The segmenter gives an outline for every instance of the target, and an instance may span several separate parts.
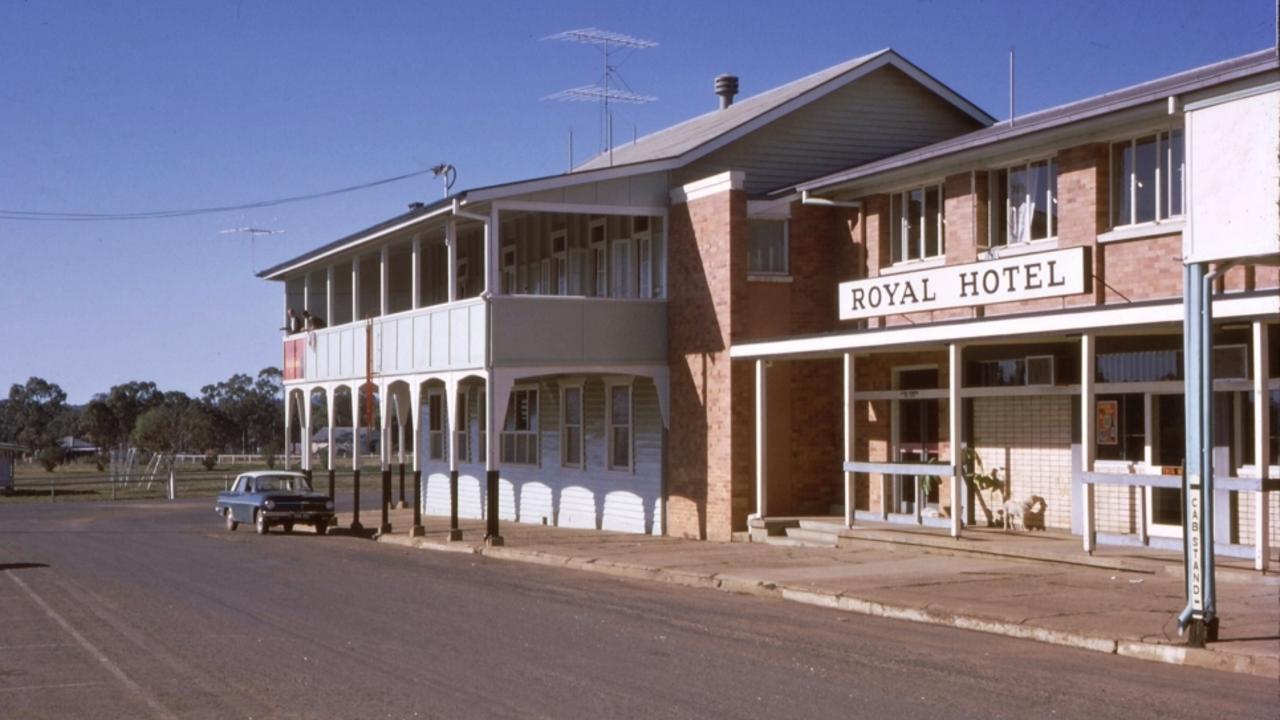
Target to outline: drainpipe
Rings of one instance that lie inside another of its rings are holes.
[[[1184,286],[1193,286],[1195,307],[1186,307],[1184,333],[1184,357],[1198,378],[1194,401],[1187,392],[1185,403],[1189,410],[1194,409],[1197,413],[1188,413],[1188,419],[1198,413],[1198,441],[1196,445],[1196,469],[1200,477],[1201,487],[1195,491],[1187,483],[1184,501],[1184,558],[1188,603],[1177,617],[1180,635],[1185,631],[1195,615],[1194,567],[1190,561],[1193,549],[1188,525],[1191,519],[1192,492],[1199,492],[1201,500],[1200,549],[1203,565],[1203,606],[1199,620],[1205,627],[1203,632],[1193,634],[1193,643],[1202,646],[1212,627],[1216,627],[1216,594],[1214,540],[1214,515],[1211,507],[1214,489],[1213,446],[1213,398],[1212,283],[1235,265],[1236,261],[1226,261],[1197,279],[1198,264],[1187,267]],[[1193,333],[1187,332],[1194,324],[1197,343],[1193,341]],[[1192,373],[1187,372],[1188,381],[1192,380]]]

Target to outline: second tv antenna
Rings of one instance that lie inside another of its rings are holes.
[[[595,45],[601,48],[603,59],[603,76],[600,84],[570,88],[545,97],[544,99],[571,101],[597,101],[601,103],[603,126],[602,136],[604,148],[609,154],[609,161],[611,166],[613,145],[611,102],[641,105],[656,101],[657,97],[638,94],[621,87],[627,85],[618,73],[614,58],[617,53],[626,50],[650,49],[657,46],[656,42],[637,38],[628,35],[591,28],[566,31],[548,36],[544,39]]]

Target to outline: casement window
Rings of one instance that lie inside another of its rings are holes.
[[[518,275],[516,261],[517,254],[515,246],[507,246],[502,249],[502,283],[501,292],[505,295],[512,295],[518,293]]]
[[[1056,237],[1058,230],[1058,193],[1057,182],[1058,166],[1055,158],[1023,163],[990,173],[989,246],[1014,245]]]
[[[477,409],[477,461],[488,463],[487,446],[487,413],[486,392],[482,389],[476,391],[477,399],[476,407]]]
[[[631,470],[633,465],[633,432],[632,387],[630,383],[607,384],[607,413],[608,467],[612,470]]]
[[[617,298],[623,298],[632,297],[633,280],[632,275],[631,241],[627,239],[617,239],[612,244],[611,268],[612,272],[609,289],[609,296]]]
[[[651,290],[649,297],[656,298],[665,298],[666,288],[666,262],[664,238],[660,230],[651,234],[649,240],[650,256],[651,278],[650,286]]]
[[[469,265],[467,259],[457,259],[456,295],[458,299],[469,297],[468,288]]]
[[[655,274],[653,246],[650,219],[646,217],[632,218],[632,236],[636,244],[636,259],[638,275],[638,289],[637,296],[643,298],[650,298],[655,297]]]
[[[573,248],[568,251],[568,277],[566,294],[576,296],[582,296],[586,294],[587,265],[587,251],[582,248]]]
[[[564,467],[582,468],[584,464],[583,407],[583,386],[564,384],[561,388],[561,462]]]
[[[567,243],[567,231],[561,230],[551,234],[552,250],[552,255],[554,266],[554,288],[550,291],[554,294],[563,295],[569,294]]]
[[[501,437],[501,460],[504,464],[523,465],[538,465],[538,391],[534,388],[512,390],[511,396]]]
[[[942,184],[914,188],[891,195],[890,235],[891,239],[891,262],[896,264],[940,257],[945,254],[944,233],[945,216]]]
[[[650,298],[654,297],[653,251],[651,238],[646,235],[637,238],[637,246],[639,281],[639,297],[644,298]]]
[[[609,276],[607,252],[606,229],[605,220],[601,220],[593,221],[589,227],[589,243],[594,279],[593,290],[592,294],[597,297],[608,297],[608,280]]]
[[[749,220],[748,225],[749,236],[748,259],[748,274],[784,275],[789,272],[788,222],[784,220]]]
[[[548,295],[553,295],[557,294],[556,286],[553,282],[552,258],[545,258],[540,261],[541,270],[540,275],[540,281],[538,285],[537,294]]]
[[[470,404],[471,396],[468,392],[458,404],[458,409],[456,421],[455,438],[455,456],[459,462],[473,462],[470,440],[471,434],[471,414]]]
[[[440,393],[434,391],[428,394],[428,460],[444,460],[445,439],[444,416],[444,396]]]
[[[1176,128],[1170,131],[1162,131],[1111,145],[1111,218],[1113,227],[1144,223],[1153,223],[1180,216],[1183,212],[1184,166],[1184,141],[1182,128]]]

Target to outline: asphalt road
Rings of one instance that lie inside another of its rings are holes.
[[[353,537],[226,532],[208,502],[0,505],[0,718],[369,718],[620,717],[906,718],[1277,718],[1280,696],[1276,681],[1158,664],[961,631],[866,617],[766,599],[602,577],[581,572],[380,545]]]

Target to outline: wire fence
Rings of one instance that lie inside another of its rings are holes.
[[[172,479],[168,473],[151,478],[134,478],[126,481],[108,474],[79,473],[62,475],[52,474],[45,476],[35,474],[15,476],[12,490],[0,491],[0,503],[31,501],[42,502],[97,500],[121,500],[202,497],[211,497],[228,488],[235,477],[235,473],[213,472],[184,472],[173,474]]]
[[[44,473],[40,472],[17,473],[11,491],[0,486],[0,505],[24,502],[49,502],[203,498],[213,499],[218,492],[228,490],[242,470],[228,470],[220,468],[215,470],[192,469],[188,467],[179,469],[173,473],[171,482],[169,472],[157,473],[153,477],[134,474],[127,479],[107,473],[85,472]],[[315,488],[322,492],[327,488],[327,470],[315,469],[313,481]],[[351,468],[337,470],[336,479],[339,486],[347,486],[351,481]],[[376,481],[378,465],[367,466],[362,463],[362,471],[368,473],[371,482]]]

